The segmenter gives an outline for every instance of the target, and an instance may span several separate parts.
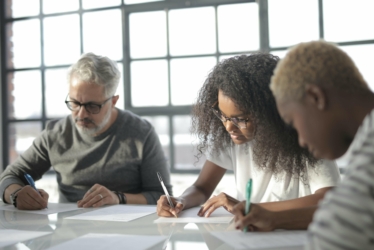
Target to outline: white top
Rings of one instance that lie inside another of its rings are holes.
[[[252,142],[239,145],[235,144],[221,151],[219,155],[215,157],[211,154],[207,155],[208,160],[223,168],[233,171],[236,179],[237,199],[241,200],[245,200],[245,189],[249,178],[253,178],[251,201],[255,203],[287,200],[301,197],[315,193],[316,190],[326,187],[335,186],[340,182],[340,174],[336,163],[333,161],[322,160],[320,165],[316,166],[314,170],[310,168],[307,171],[308,178],[306,183],[303,183],[302,180],[285,174],[280,174],[276,176],[270,172],[265,172],[257,167],[253,159]]]
[[[364,250],[369,249],[374,249],[374,163],[374,109],[364,120],[355,137],[346,155],[348,160],[347,172],[342,182],[335,189],[328,193],[320,204],[309,227],[309,241],[307,245],[307,249],[356,249]]]

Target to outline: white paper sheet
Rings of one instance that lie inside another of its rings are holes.
[[[126,222],[130,221],[152,214],[156,212],[156,206],[144,205],[145,206],[127,205],[112,205],[114,206],[105,207],[100,209],[85,213],[65,218],[66,219],[84,220],[107,221],[117,221]]]
[[[0,236],[1,234],[0,241],[0,247],[3,247],[15,244],[19,242],[20,242],[33,239],[39,237],[46,235],[51,234],[50,232],[44,232],[28,231],[20,230],[4,229],[0,229]]]
[[[147,249],[156,245],[166,240],[166,236],[147,236],[131,235],[109,234],[94,234],[90,233],[69,241],[53,247],[49,248],[49,250],[64,250],[69,249],[90,250],[94,249],[99,250],[124,250],[122,249],[140,250]]]
[[[153,222],[156,223],[230,223],[234,216],[222,207],[219,208],[214,211],[210,216],[211,217],[201,217],[197,215],[197,214],[201,207],[195,207],[182,211],[178,216],[178,218],[172,217],[160,217]]]
[[[29,213],[36,214],[44,214],[46,215],[56,213],[71,211],[80,209],[84,209],[83,208],[79,208],[76,203],[48,203],[48,208],[41,210],[19,210],[12,205],[8,205],[0,206],[0,210],[13,211]]]
[[[259,249],[274,248],[287,247],[302,246],[306,243],[307,231],[298,231],[300,230],[291,231],[281,230],[283,231],[263,232],[250,232],[246,233],[239,231],[213,232],[209,232],[215,237],[236,249]]]

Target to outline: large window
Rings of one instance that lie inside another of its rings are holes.
[[[117,93],[121,96],[117,107],[131,111],[150,121],[155,127],[173,172],[198,172],[204,159],[196,163],[196,145],[199,141],[190,134],[191,108],[206,77],[218,61],[237,54],[247,54],[257,51],[271,52],[283,57],[289,47],[301,42],[323,38],[339,44],[354,60],[370,86],[374,89],[374,75],[371,59],[374,55],[374,29],[368,25],[374,23],[374,17],[370,12],[374,7],[374,1],[368,0],[262,0],[258,1],[212,0],[192,0],[188,1],[172,0],[159,1],[141,0],[2,0],[1,24],[2,126],[2,169],[30,146],[34,138],[41,132],[48,120],[65,117],[69,112],[64,103],[67,92],[66,70],[82,53],[89,52],[107,56],[117,62],[122,73],[122,78]]]

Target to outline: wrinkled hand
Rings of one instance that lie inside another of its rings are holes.
[[[242,201],[234,207],[233,213],[235,216],[234,221],[235,219],[235,225],[236,229],[242,230],[246,227],[248,227],[248,231],[274,231],[274,222],[276,217],[275,212],[270,211],[263,208],[260,205],[252,203],[250,207],[250,212],[245,216],[245,201]]]
[[[223,207],[229,212],[232,213],[233,211],[234,206],[239,203],[239,201],[223,192],[218,195],[211,198],[207,201],[205,203],[201,208],[198,213],[199,216],[204,217],[202,216],[208,217],[218,208],[222,206]]]
[[[96,184],[88,190],[82,199],[77,202],[78,207],[88,208],[89,207],[99,207],[105,205],[119,204],[119,201],[118,196],[105,187],[99,184]]]
[[[47,208],[49,195],[42,189],[38,189],[38,191],[37,191],[32,187],[28,185],[24,187],[17,193],[17,208],[20,210],[39,210]]]
[[[178,214],[183,210],[184,206],[183,199],[178,199],[174,197],[170,196],[171,199],[175,208],[173,209],[169,204],[166,196],[164,195],[162,195],[157,202],[157,212],[158,216],[165,217],[177,217]]]

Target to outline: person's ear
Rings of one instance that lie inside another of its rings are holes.
[[[119,98],[119,95],[115,95],[114,97],[113,95],[112,102],[112,103],[113,108],[116,104]]]
[[[327,97],[325,91],[320,86],[312,84],[310,84],[306,86],[305,93],[305,98],[306,102],[317,108],[318,110],[322,111],[326,109],[327,107]]]

